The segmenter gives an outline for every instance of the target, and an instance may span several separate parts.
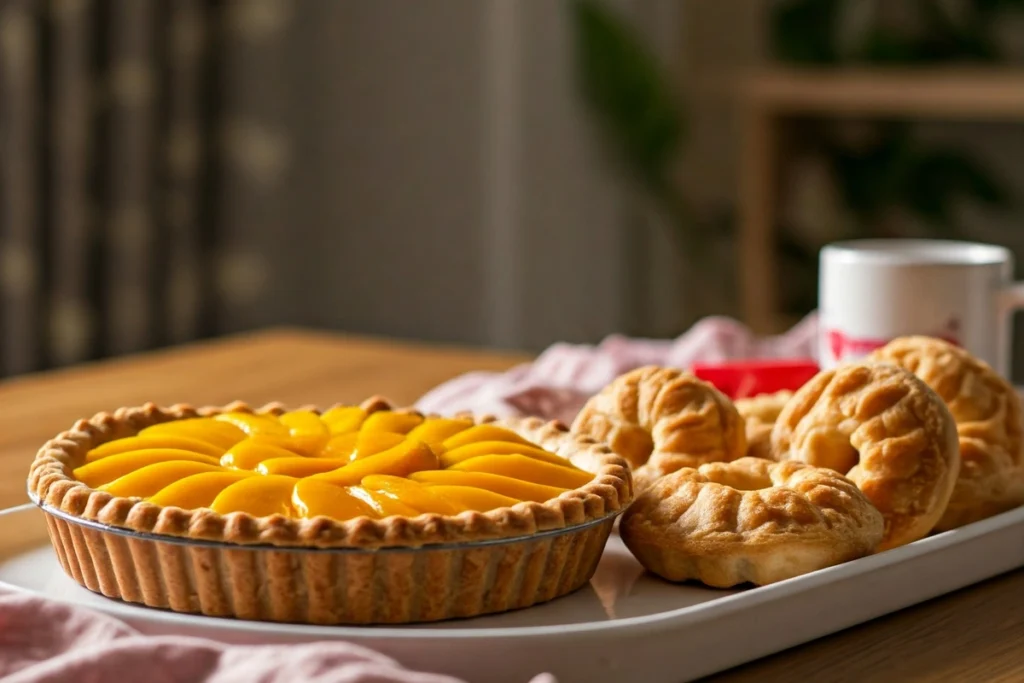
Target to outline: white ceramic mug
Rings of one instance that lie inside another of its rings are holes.
[[[1007,377],[1010,372],[1010,319],[1013,311],[1024,306],[1024,283],[1013,283],[1014,262],[1012,253],[1004,247],[978,243],[917,239],[876,239],[834,243],[823,248],[820,255],[819,296],[819,362],[824,369],[859,358],[899,336],[918,334],[944,338],[960,345]]]

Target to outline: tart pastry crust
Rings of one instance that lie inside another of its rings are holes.
[[[633,469],[636,490],[641,492],[660,477],[685,467],[695,467],[712,461],[730,461],[744,456],[747,447],[743,421],[732,402],[712,385],[680,370],[649,366],[623,374],[590,399],[573,423],[572,430],[608,444],[614,452],[625,458]]]
[[[795,460],[836,470],[852,480],[885,517],[885,534],[879,549],[883,550],[919,540],[930,532],[946,509],[960,468],[960,461],[955,422],[941,398],[913,374],[892,364],[860,363],[822,372],[800,389],[782,410],[772,433],[773,450],[779,460]]]
[[[727,588],[747,582],[763,586],[870,554],[882,539],[884,524],[882,516],[852,482],[835,471],[794,462],[779,463],[746,456],[730,463],[712,463],[677,471],[662,478],[641,494],[622,517],[619,533],[626,545],[646,569],[670,581],[696,580],[713,587]]]
[[[793,392],[788,390],[782,390],[777,392],[739,399],[734,402],[737,410],[744,420],[746,437],[748,446],[747,451],[748,456],[770,459],[774,459],[771,450],[771,433],[775,423],[784,406],[793,397]]]
[[[959,439],[961,467],[950,502],[935,529],[942,531],[965,525],[1000,513],[1024,504],[1024,440],[1020,397],[1014,387],[985,363],[964,350],[947,342],[929,337],[911,336],[895,340],[872,354],[873,359],[896,364],[912,372],[932,388],[947,405],[956,423]]]
[[[277,403],[255,410],[242,402],[198,409],[183,404],[164,409],[152,404],[103,413],[78,423],[43,446],[30,468],[28,490],[46,514],[52,542],[65,571],[88,588],[114,598],[180,611],[251,619],[316,623],[403,623],[472,616],[532,605],[570,592],[585,584],[595,570],[616,516],[633,498],[628,464],[596,441],[572,434],[564,425],[535,418],[501,421],[491,416],[472,418],[474,422],[501,425],[596,475],[587,484],[542,503],[526,501],[485,512],[467,511],[455,515],[423,514],[415,517],[357,518],[341,521],[325,517],[297,519],[276,514],[261,518],[240,511],[222,515],[205,508],[190,510],[155,505],[142,499],[115,496],[75,480],[71,472],[94,446],[133,435],[148,426],[180,419],[231,412],[281,415],[286,409]],[[393,409],[384,399],[373,398],[360,406],[369,413]]]

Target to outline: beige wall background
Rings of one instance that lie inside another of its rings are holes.
[[[261,172],[234,173],[228,186],[224,220],[227,240],[242,254],[226,272],[225,327],[233,331],[279,320],[381,334],[512,347],[540,348],[556,340],[593,341],[623,328],[652,329],[684,314],[686,301],[677,285],[677,258],[639,200],[629,195],[602,156],[572,83],[567,3],[536,0],[440,0],[426,4],[384,0],[372,3],[291,3],[257,0],[267,9],[247,22],[265,26],[230,47],[234,59],[260,59],[266,66],[251,81],[230,83],[229,106],[247,114],[226,138],[229,173],[244,164],[232,162],[231,135],[259,144],[236,145],[250,156],[262,148]],[[665,0],[622,0],[616,4],[646,30],[669,61],[679,62],[679,3]],[[276,36],[274,47],[261,43],[261,36]],[[635,271],[645,275],[639,292]],[[285,94],[268,100],[267,91]]]
[[[684,284],[686,267],[641,199],[631,194],[605,160],[573,90],[567,2],[542,0],[464,0],[290,3],[285,0],[247,0],[235,14],[246,30],[234,32],[229,58],[259,62],[248,80],[228,83],[227,105],[240,113],[225,135],[227,198],[223,219],[233,261],[222,269],[225,329],[231,331],[283,321],[371,333],[506,347],[539,348],[558,340],[588,342],[617,331],[656,336],[674,334],[696,314],[731,311],[732,260],[727,245],[719,255],[721,267],[696,291]],[[641,29],[677,73],[692,127],[682,181],[698,209],[710,214],[727,210],[736,203],[736,113],[726,72],[764,66],[766,0],[619,0],[612,2]],[[1009,126],[935,125],[925,133],[972,146],[1024,196],[1024,129]],[[811,163],[794,168],[789,217],[813,239],[843,234],[842,212],[817,168]],[[1023,213],[991,215],[965,208],[964,220],[979,237],[1024,249]]]

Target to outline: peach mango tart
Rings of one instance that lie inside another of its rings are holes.
[[[289,410],[275,404],[256,411],[243,404],[197,410],[188,406],[127,408],[81,421],[42,447],[32,466],[28,489],[46,514],[52,542],[66,572],[88,588],[111,597],[180,611],[255,619],[320,623],[404,623],[496,612],[546,601],[584,585],[593,573],[615,517],[632,499],[632,486],[627,463],[591,439],[571,434],[565,426],[532,418],[501,422],[489,417],[437,417],[395,408],[375,397],[359,406]]]
[[[339,521],[360,517],[414,516],[424,513],[452,515],[468,510],[487,511],[526,501],[544,502],[590,482],[594,475],[575,467],[570,461],[533,445],[508,428],[491,425],[474,426],[471,420],[431,418],[409,413],[378,412],[371,421],[361,408],[328,411],[323,418],[310,411],[287,412],[276,418],[236,412],[165,423],[145,429],[137,436],[118,439],[89,450],[84,463],[71,472],[76,480],[116,496],[141,498],[157,505],[187,509],[208,508],[220,514],[243,512],[259,517],[279,514],[294,518],[328,517]]]

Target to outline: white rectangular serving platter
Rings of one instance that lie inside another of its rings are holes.
[[[91,593],[64,575],[48,543],[0,557],[0,588],[31,593],[100,610],[121,619],[145,634],[189,634],[231,643],[281,643],[339,639],[356,642],[394,657],[411,669],[449,674],[474,683],[525,683],[538,673],[551,672],[560,683],[639,681],[646,683],[681,683],[743,664],[1024,566],[1024,507],[960,529],[939,534],[903,547],[765,587],[724,591],[698,586],[669,584],[645,573],[613,533],[592,583],[571,595],[537,607],[475,619],[401,627],[332,627],[261,623],[178,614],[136,606]],[[30,505],[0,511],[0,538],[24,537],[28,529],[45,529],[41,512]]]

